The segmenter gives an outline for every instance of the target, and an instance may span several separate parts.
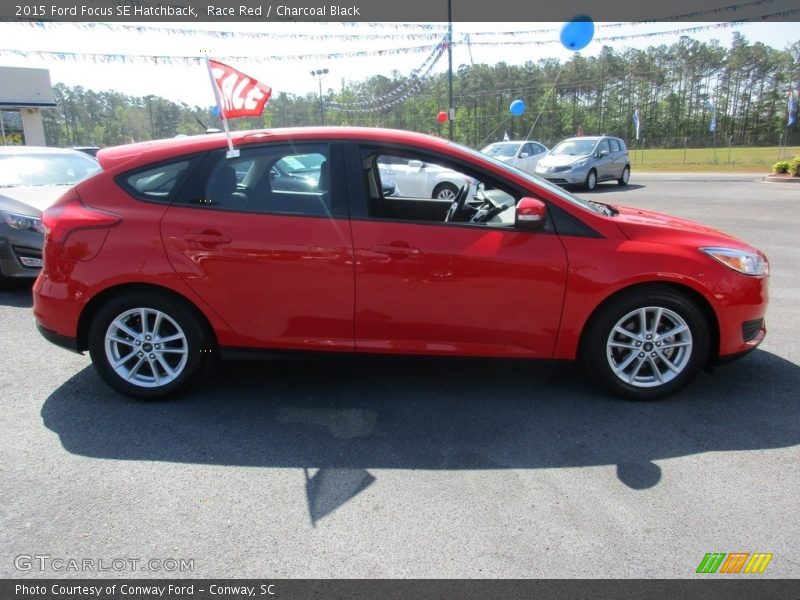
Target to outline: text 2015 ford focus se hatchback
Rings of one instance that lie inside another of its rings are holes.
[[[425,135],[391,130],[348,128],[313,128],[234,133],[238,156],[228,158],[225,138],[214,134],[105,149],[97,155],[104,171],[79,183],[43,214],[45,237],[44,268],[35,285],[34,315],[45,338],[74,351],[89,351],[98,374],[115,390],[138,398],[154,398],[173,393],[199,379],[214,358],[242,350],[299,351],[580,360],[594,378],[618,394],[646,400],[664,396],[683,388],[707,363],[735,357],[755,348],[764,338],[769,263],[760,251],[726,234],[689,221],[647,211],[584,201],[549,183],[465,147]],[[453,201],[383,194],[380,165],[403,159],[462,173],[468,182]],[[315,165],[297,175],[279,167],[286,163]]]

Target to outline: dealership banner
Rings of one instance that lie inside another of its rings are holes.
[[[729,0],[673,0],[669,3],[643,2],[639,0],[610,0],[600,3],[584,0],[573,2],[519,2],[515,0],[441,0],[435,3],[428,0],[405,0],[401,2],[381,2],[374,0],[238,0],[234,3],[218,0],[16,0],[0,3],[0,20],[69,21],[87,22],[98,21],[160,22],[167,21],[200,22],[229,21],[280,22],[446,22],[450,15],[455,22],[565,22],[583,13],[596,21],[751,21],[797,21],[800,15],[796,0],[751,0],[740,2]]]
[[[275,579],[233,580],[200,580],[182,579],[170,580],[74,579],[52,580],[6,580],[0,580],[0,599],[8,600],[243,600],[250,598],[285,600],[357,600],[364,599],[387,600],[443,600],[452,598],[462,600],[505,600],[528,599],[544,600],[599,599],[632,600],[662,598],[718,600],[797,600],[800,596],[800,580],[749,579],[679,580],[440,580],[292,580]]]

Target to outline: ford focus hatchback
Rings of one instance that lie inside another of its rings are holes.
[[[226,138],[217,134],[104,149],[97,155],[104,171],[76,185],[42,215],[45,234],[44,267],[34,287],[34,315],[44,337],[76,352],[88,351],[99,375],[115,390],[140,399],[167,396],[197,382],[216,358],[248,353],[313,351],[335,353],[579,359],[593,378],[618,394],[639,399],[655,399],[681,390],[707,363],[737,357],[755,348],[764,339],[768,275],[767,257],[750,245],[703,225],[657,213],[581,200],[556,186],[468,148],[421,134],[389,130],[350,128],[313,128],[234,133],[238,157],[226,158]],[[460,174],[465,182],[452,199],[404,197],[402,185],[387,197],[380,165],[414,161]],[[303,185],[286,185],[284,165],[298,162],[314,165],[302,173]]]

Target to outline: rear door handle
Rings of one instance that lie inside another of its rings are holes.
[[[206,247],[211,247],[229,243],[233,240],[230,236],[222,235],[221,233],[212,231],[206,231],[199,233],[188,233],[181,237],[186,241],[192,243],[196,243]]]
[[[372,247],[372,251],[376,253],[400,257],[412,256],[420,254],[420,249],[404,245],[377,245]]]

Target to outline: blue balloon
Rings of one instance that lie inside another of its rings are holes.
[[[212,106],[210,112],[213,117],[217,118],[220,116],[220,112],[218,107],[216,106]]]
[[[585,15],[581,15],[564,24],[561,30],[560,37],[561,43],[566,49],[574,51],[579,51],[588,45],[592,40],[594,33],[594,25],[592,19]]]
[[[525,105],[524,100],[518,99],[513,101],[510,105],[509,109],[512,115],[519,116],[523,114],[525,110]]]

